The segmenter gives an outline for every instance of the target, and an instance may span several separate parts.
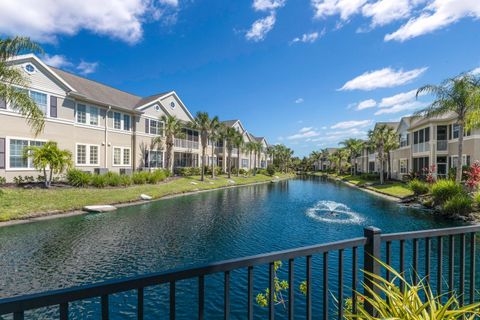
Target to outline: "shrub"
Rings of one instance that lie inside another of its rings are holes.
[[[201,168],[199,167],[182,167],[176,169],[177,174],[178,174],[181,176],[189,176],[200,175],[201,173]]]
[[[433,184],[431,189],[433,199],[435,204],[440,204],[440,205],[444,203],[451,198],[459,194],[463,194],[463,190],[461,185],[455,183],[455,181],[449,180],[440,180]]]
[[[40,183],[44,183],[45,181],[45,177],[42,175],[38,175],[36,179],[36,181]]]
[[[476,192],[474,195],[474,200],[478,207],[479,205],[480,207],[480,192]]]
[[[14,183],[18,185],[22,184],[23,182],[24,184],[24,180],[22,176],[15,176],[13,179]]]
[[[272,165],[268,165],[267,168],[267,173],[269,176],[273,176],[275,173],[275,167]]]
[[[85,187],[89,185],[91,180],[92,176],[90,173],[86,172],[76,169],[71,169],[69,170],[68,170],[66,175],[67,183],[73,186],[78,187]]]
[[[91,185],[97,188],[103,188],[107,186],[109,181],[108,182],[107,174],[102,175],[98,174],[96,174],[92,176],[91,181]]]
[[[424,182],[417,179],[414,179],[409,182],[408,181],[407,187],[413,192],[415,196],[424,195],[422,194],[427,194],[429,190],[429,188],[428,184]]]
[[[163,170],[159,169],[160,170],[157,170],[150,172],[147,178],[147,182],[151,184],[157,184],[157,183],[162,181],[166,178],[165,174]]]
[[[35,178],[32,176],[25,176],[24,178],[24,182],[27,183],[33,183],[35,182]]]
[[[468,195],[464,194],[457,194],[451,198],[446,201],[445,202],[442,207],[442,213],[448,215],[452,215],[457,214],[462,215],[466,215],[472,211],[472,207],[473,201]]]
[[[121,185],[121,176],[117,173],[113,172],[109,172],[104,175],[106,180],[107,185],[115,187]]]
[[[140,171],[138,172],[134,172],[132,176],[132,180],[134,184],[146,184],[148,179],[149,173],[145,171]]]
[[[363,180],[374,181],[379,180],[379,174],[373,173],[364,173],[360,175],[360,178],[365,179]]]
[[[472,163],[468,171],[464,172],[467,176],[468,177],[466,183],[467,186],[472,190],[476,189],[480,183],[480,162],[478,161],[474,161],[476,162]]]
[[[4,177],[0,177],[0,185],[5,185],[6,183],[6,178]]]
[[[133,181],[132,182],[132,177],[128,175],[120,175],[120,185],[121,185],[125,187],[132,185]]]

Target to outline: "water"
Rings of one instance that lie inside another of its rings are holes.
[[[221,190],[170,199],[124,208],[109,213],[84,215],[0,228],[0,297],[31,293],[85,284],[110,279],[203,264],[215,261],[362,236],[364,226],[374,225],[384,232],[395,232],[444,227],[451,227],[454,223],[437,219],[424,211],[404,207],[342,184],[315,178],[307,178],[268,184]],[[223,310],[223,274],[206,278],[206,319],[221,319]],[[189,320],[196,311],[196,281],[182,281],[177,286],[177,318]],[[152,319],[168,316],[168,285],[145,290],[145,308]],[[245,318],[246,271],[232,272],[232,318]],[[133,319],[136,302],[133,292],[111,296],[111,316],[116,319]],[[99,315],[99,299],[75,304],[71,307],[71,317],[76,318]],[[321,257],[313,257],[314,289],[314,312],[320,312]],[[267,287],[266,267],[255,269],[255,295]],[[30,315],[34,318],[55,316],[58,310],[50,308]],[[299,259],[296,279],[304,279],[304,261]],[[335,285],[336,270],[330,268],[333,289]],[[295,305],[300,310],[304,303],[300,294]],[[267,311],[256,306],[254,311],[262,317]],[[279,305],[278,317],[282,318],[286,314]],[[285,280],[285,267],[278,273]],[[346,257],[345,262],[346,271],[351,264]],[[350,274],[345,272],[345,284],[350,278]]]

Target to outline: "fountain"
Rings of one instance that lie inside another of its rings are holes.
[[[323,200],[318,202],[311,208],[307,209],[306,215],[315,220],[330,223],[355,224],[359,224],[365,220],[357,213],[353,211],[347,206],[341,203],[338,203],[334,201]]]

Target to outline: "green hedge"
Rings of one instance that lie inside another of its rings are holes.
[[[164,180],[170,176],[169,171],[161,169],[149,172],[147,171],[139,171],[135,172],[131,175],[123,175],[113,172],[109,172],[105,174],[98,175],[76,169],[72,169],[67,171],[66,177],[68,185],[69,184],[76,187],[86,187],[90,186],[98,188],[103,188],[108,186],[115,187],[123,186],[125,187],[134,184],[156,184]]]
[[[416,196],[427,194],[429,191],[429,185],[426,183],[417,179],[412,179],[414,180],[409,181],[407,185],[407,186],[414,194]]]
[[[437,205],[441,205],[450,199],[457,195],[463,194],[465,193],[462,186],[458,184],[452,180],[442,179],[433,184],[431,188],[431,191],[434,203]]]

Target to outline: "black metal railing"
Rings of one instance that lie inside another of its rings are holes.
[[[119,280],[114,280],[78,287],[8,298],[0,300],[0,315],[13,314],[13,319],[24,319],[26,311],[47,307],[57,306],[60,319],[69,319],[69,307],[73,302],[95,298],[100,298],[101,319],[109,319],[109,297],[117,293],[136,290],[136,314],[138,319],[143,319],[145,315],[144,301],[146,288],[158,285],[168,285],[169,319],[176,319],[176,283],[182,280],[196,279],[198,292],[196,307],[199,319],[205,319],[205,280],[208,276],[223,273],[223,307],[224,319],[229,319],[231,311],[231,272],[244,269],[246,273],[246,289],[247,301],[244,307],[248,319],[254,319],[254,274],[259,266],[268,266],[268,289],[269,301],[274,301],[275,287],[275,274],[274,265],[276,261],[288,261],[288,300],[286,306],[289,319],[295,319],[296,303],[294,289],[296,259],[305,258],[305,299],[300,303],[305,306],[304,314],[308,320],[312,318],[313,292],[321,292],[321,298],[314,302],[321,305],[323,319],[328,319],[331,314],[332,291],[336,291],[335,308],[335,317],[342,320],[346,287],[349,291],[354,313],[357,305],[357,292],[362,269],[378,275],[384,274],[388,280],[391,276],[387,270],[381,270],[377,259],[381,259],[401,272],[410,271],[414,276],[414,281],[421,277],[429,282],[433,268],[436,272],[436,290],[439,294],[446,293],[450,294],[456,293],[460,298],[460,304],[464,303],[465,283],[468,278],[468,295],[470,303],[475,301],[475,281],[476,277],[475,250],[475,233],[480,232],[480,225],[388,234],[382,234],[380,230],[373,227],[365,228],[363,237],[242,258],[215,263],[204,266],[168,272],[156,273]],[[321,290],[313,285],[312,265],[314,256],[322,259],[321,269],[323,273]],[[351,264],[350,284],[345,283],[345,256],[348,251]],[[268,303],[268,319],[274,319],[276,312],[276,303]],[[448,281],[443,281],[445,251],[448,251]],[[393,265],[393,244],[398,242],[398,266]],[[333,270],[336,275],[335,286],[331,291],[329,272]],[[364,284],[374,289],[373,279],[363,276]],[[407,254],[407,241],[411,258],[411,266],[406,268]],[[466,275],[467,258],[466,254],[467,246],[469,251],[468,258],[468,277]],[[332,270],[330,264],[333,257],[338,258]],[[419,267],[420,259],[424,264],[422,273]],[[448,240],[448,247],[443,246],[445,236]],[[455,259],[456,250],[459,250],[459,259]],[[366,309],[372,313],[371,306],[365,305]],[[435,242],[436,250],[432,250],[432,242]],[[422,248],[418,247],[420,242],[424,244]],[[363,261],[358,259],[362,253]],[[456,238],[459,240],[457,249]],[[467,234],[470,240],[467,244]]]

